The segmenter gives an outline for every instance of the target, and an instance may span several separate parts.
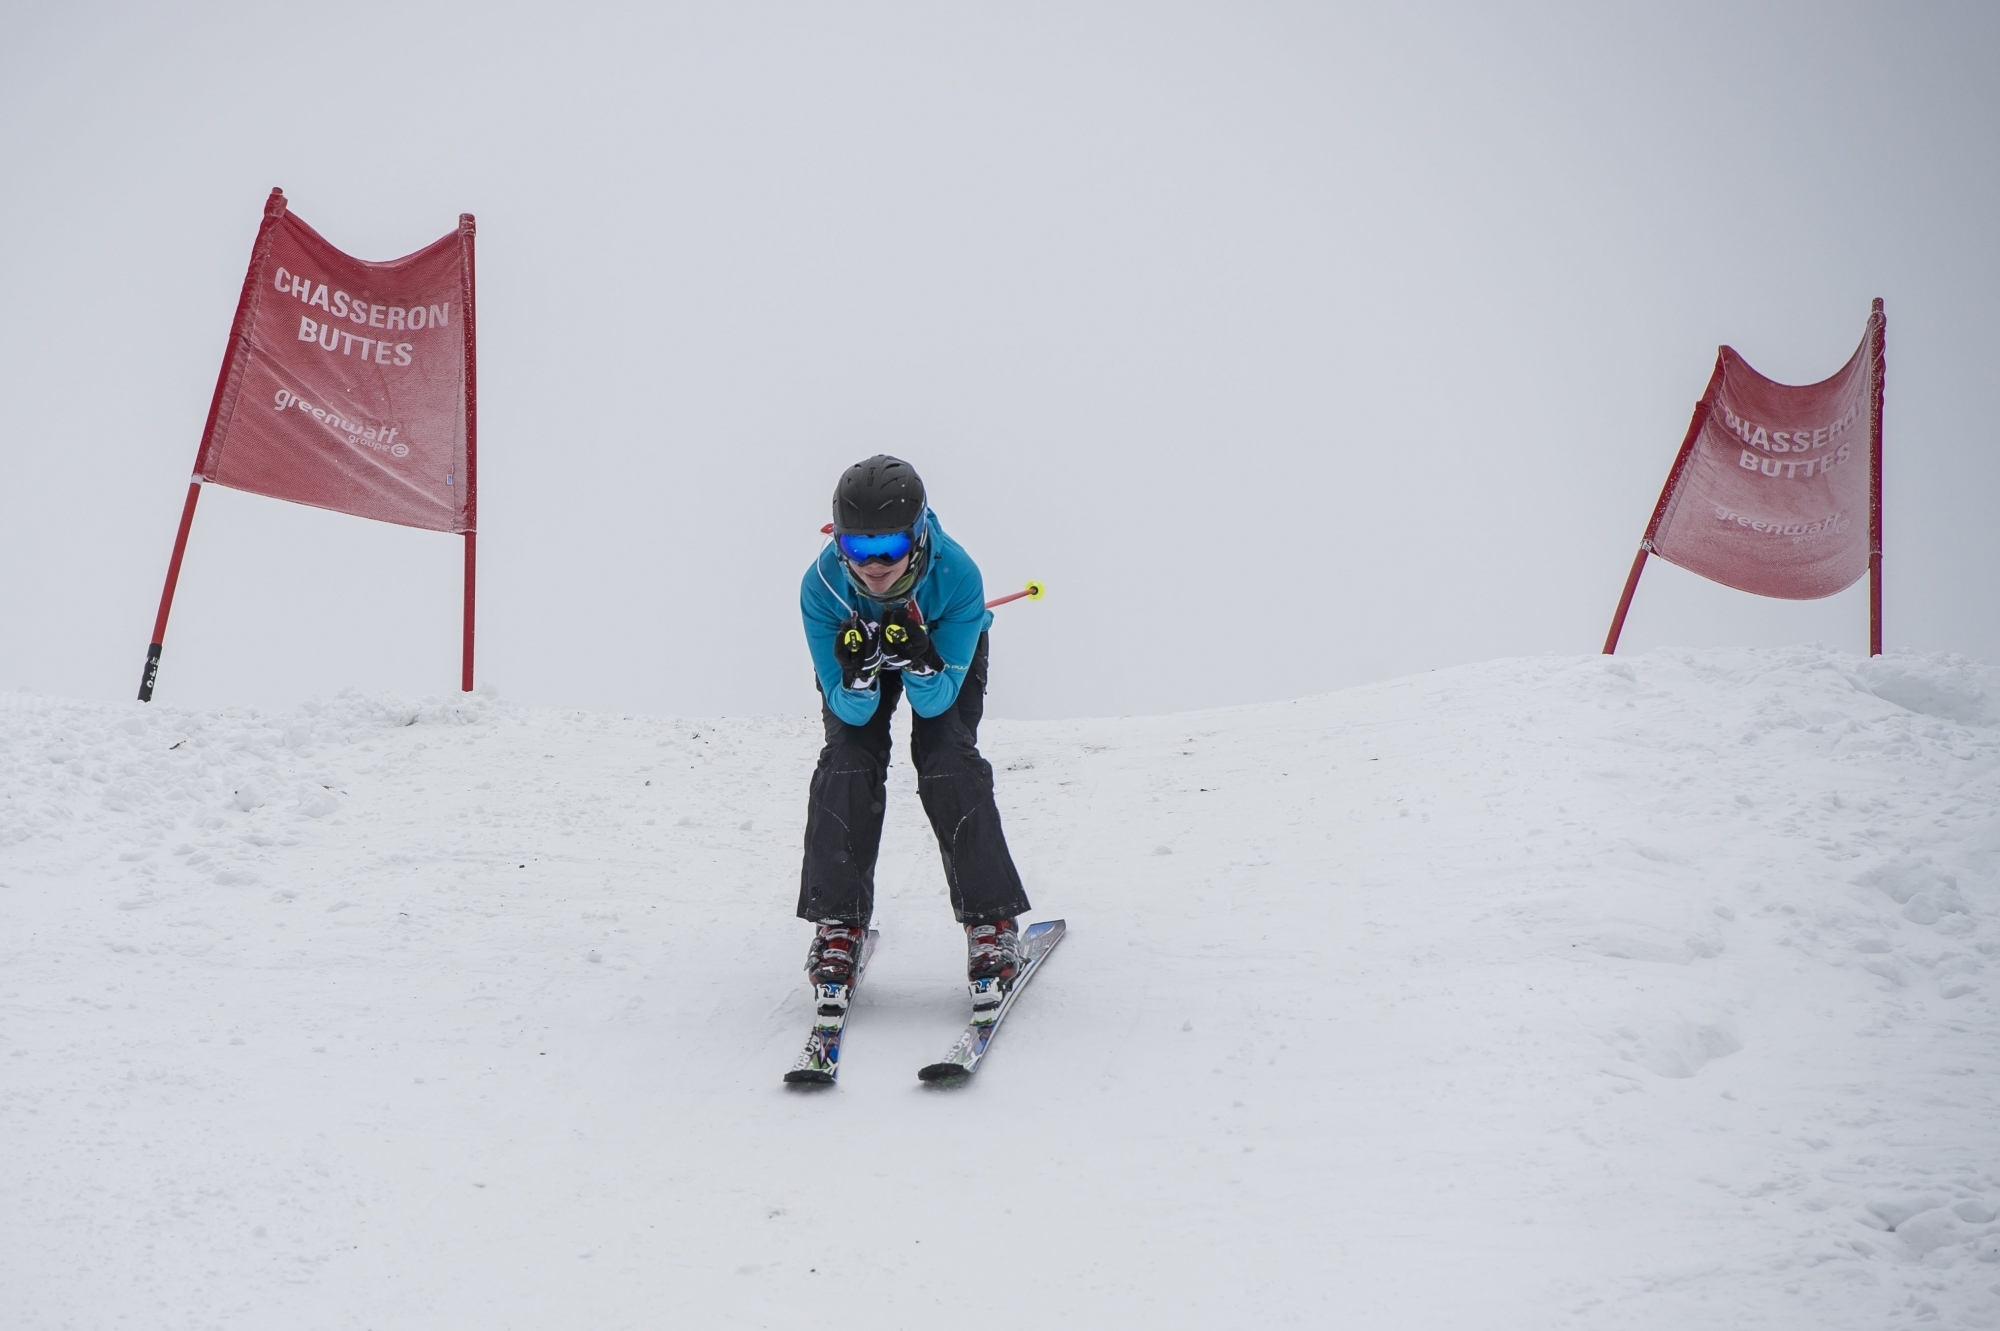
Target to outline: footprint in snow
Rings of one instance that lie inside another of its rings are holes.
[[[1739,1051],[1743,1045],[1728,1022],[1697,1023],[1679,1017],[1639,1021],[1615,1029],[1602,1037],[1617,1053],[1622,1061],[1633,1063],[1661,1077],[1681,1079],[1694,1077],[1709,1063]]]
[[[1996,1208],[1981,1200],[1967,1199],[1948,1205],[1941,1198],[1930,1196],[1869,1204],[1861,1221],[1896,1235],[1908,1256],[1931,1268],[1948,1268],[1966,1257],[1989,1262],[2000,1260],[2000,1226],[1995,1226]]]

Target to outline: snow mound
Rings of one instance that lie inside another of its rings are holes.
[[[1850,676],[1862,690],[1915,713],[1938,717],[1964,725],[1981,727],[2000,725],[2000,671],[1954,656],[1919,657],[1889,656],[1854,661]]]
[[[1011,840],[1042,917],[1067,916],[1071,932],[969,1088],[937,1093],[913,1081],[963,1020],[962,950],[906,763],[895,767],[878,885],[884,941],[855,1009],[840,1087],[802,1096],[778,1084],[807,1026],[803,926],[791,918],[804,792],[819,740],[812,718],[707,721],[521,709],[485,695],[418,702],[348,693],[280,715],[0,696],[0,1273],[12,1324],[447,1327],[647,1325],[872,1327],[967,1318],[969,1299],[1045,1299],[1053,1325],[1330,1325],[1459,1328],[2000,1325],[2000,1007],[2000,688],[1992,668],[1948,656],[1857,657],[1800,649],[1496,661],[1294,702],[1177,716],[986,725]]]

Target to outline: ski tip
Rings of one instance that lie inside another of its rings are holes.
[[[953,1062],[941,1062],[925,1066],[918,1071],[918,1079],[926,1083],[939,1084],[959,1084],[969,1077],[970,1069]]]
[[[817,1086],[835,1084],[835,1074],[815,1069],[796,1069],[785,1073],[784,1082],[789,1085]]]
[[[1027,939],[1034,939],[1053,933],[1059,935],[1066,931],[1066,919],[1056,919],[1032,924],[1024,931],[1023,937]]]

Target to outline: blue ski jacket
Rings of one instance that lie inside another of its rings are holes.
[[[918,716],[937,717],[954,705],[981,635],[994,619],[984,604],[983,579],[977,566],[961,546],[944,532],[934,512],[928,516],[930,549],[927,566],[908,599],[917,603],[945,668],[931,675],[903,674],[903,688]],[[880,622],[887,606],[860,593],[848,577],[833,543],[829,541],[802,579],[800,601],[803,624],[818,681],[827,706],[845,723],[862,726],[876,713],[880,689],[873,680],[866,690],[845,688],[833,645],[838,624],[853,614],[873,622]]]

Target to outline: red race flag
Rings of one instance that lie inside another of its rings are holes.
[[[1723,346],[1635,559],[1604,650],[1613,651],[1645,559],[1649,552],[1726,586],[1774,598],[1805,600],[1832,596],[1872,572],[1877,575],[1871,602],[1871,651],[1880,652],[1880,455],[1884,370],[1885,317],[1877,299],[1862,342],[1845,366],[1830,378],[1807,386],[1782,385],[1758,373],[1731,347]]]
[[[1670,484],[1666,505],[1652,540],[1653,552],[1682,567],[1739,590],[1785,599],[1818,599],[1844,590],[1867,572],[1875,388],[1882,355],[1874,319],[1867,335],[1848,363],[1834,376],[1805,388],[1779,384],[1756,372],[1732,347],[1721,347],[1709,387],[1698,410],[1703,419],[1685,464]]]
[[[265,208],[200,447],[156,622],[140,699],[150,700],[171,602],[201,484],[210,483],[401,525],[465,535],[466,559],[462,688],[471,685],[476,481],[474,218],[465,213],[455,231],[401,259],[376,264],[342,253],[289,211],[282,192],[274,188]]]
[[[471,360],[472,218],[462,217],[458,230],[402,259],[374,264],[342,253],[284,207],[283,195],[275,195],[252,258],[238,336],[233,337],[220,394],[194,470],[198,480],[407,526],[450,532],[473,531],[474,517],[468,466],[467,384]]]

